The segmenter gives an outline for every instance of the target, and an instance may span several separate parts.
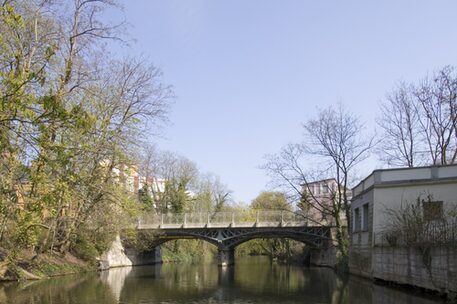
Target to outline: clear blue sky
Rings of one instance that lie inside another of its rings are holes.
[[[371,127],[378,110],[378,104],[398,80],[416,81],[429,72],[448,64],[457,65],[457,1],[415,1],[352,1],[232,0],[228,1],[216,0],[201,1],[193,0],[124,0],[125,14],[132,27],[129,31],[136,41],[128,51],[134,55],[145,55],[164,71],[166,81],[174,86],[177,98],[170,117],[173,124],[165,129],[166,139],[155,140],[160,148],[177,152],[196,162],[201,170],[216,173],[232,189],[237,200],[248,202],[267,186],[268,179],[258,166],[262,164],[264,154],[277,152],[283,144],[299,140],[302,133],[301,123],[313,116],[317,109],[341,101]]]

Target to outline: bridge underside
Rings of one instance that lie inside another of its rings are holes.
[[[221,228],[180,228],[154,229],[156,236],[156,240],[153,244],[154,247],[171,240],[184,239],[201,239],[213,244],[218,247],[218,263],[220,266],[229,265],[234,263],[234,251],[235,247],[249,240],[259,238],[288,238],[305,243],[312,248],[321,249],[331,246],[331,227],[312,227],[306,226],[304,227],[258,227],[236,228],[231,227]]]

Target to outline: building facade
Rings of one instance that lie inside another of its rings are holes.
[[[434,233],[439,233],[439,237],[449,237],[450,233],[456,218],[457,202],[457,165],[376,170],[362,181],[352,190],[353,194],[351,209],[352,222],[350,242],[350,269],[351,273],[367,277],[438,290],[450,290],[448,285],[452,283],[457,290],[457,251],[448,252],[448,248],[444,239],[438,240]],[[426,245],[429,256],[425,259],[422,252]],[[451,278],[442,274],[449,274],[449,267],[454,271]],[[443,260],[442,251],[444,247],[447,260]],[[433,270],[434,278],[428,275]],[[452,265],[446,264],[450,261]]]
[[[308,207],[305,206],[301,209],[307,209],[307,216],[313,223],[327,226],[330,225],[334,225],[333,207],[333,203],[337,200],[339,195],[337,181],[333,178],[326,179],[303,184],[302,187],[305,199],[307,201]],[[347,221],[346,218],[346,214],[343,207],[340,213],[341,226],[346,226]],[[351,198],[352,192],[346,191],[349,200]]]

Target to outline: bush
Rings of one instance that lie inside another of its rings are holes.
[[[100,253],[97,249],[96,245],[83,235],[81,234],[77,234],[76,238],[72,245],[71,249],[71,253],[76,257],[88,262],[92,263],[96,263],[96,259],[100,254]]]

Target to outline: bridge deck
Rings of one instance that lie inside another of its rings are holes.
[[[291,223],[283,222],[285,223],[271,222],[263,222],[255,223],[257,222],[247,223],[206,223],[168,224],[163,224],[158,223],[154,224],[142,223],[140,222],[136,228],[140,230],[151,229],[181,229],[186,228],[193,229],[216,228],[250,228],[273,227],[279,227],[277,228],[286,227],[302,227],[307,226],[306,223]]]
[[[170,214],[152,214],[145,216],[138,221],[137,226],[138,229],[180,229],[187,228],[191,229],[218,228],[239,228],[282,227],[303,227],[308,226],[308,220],[302,215],[287,211],[244,211],[242,212],[218,212]]]

